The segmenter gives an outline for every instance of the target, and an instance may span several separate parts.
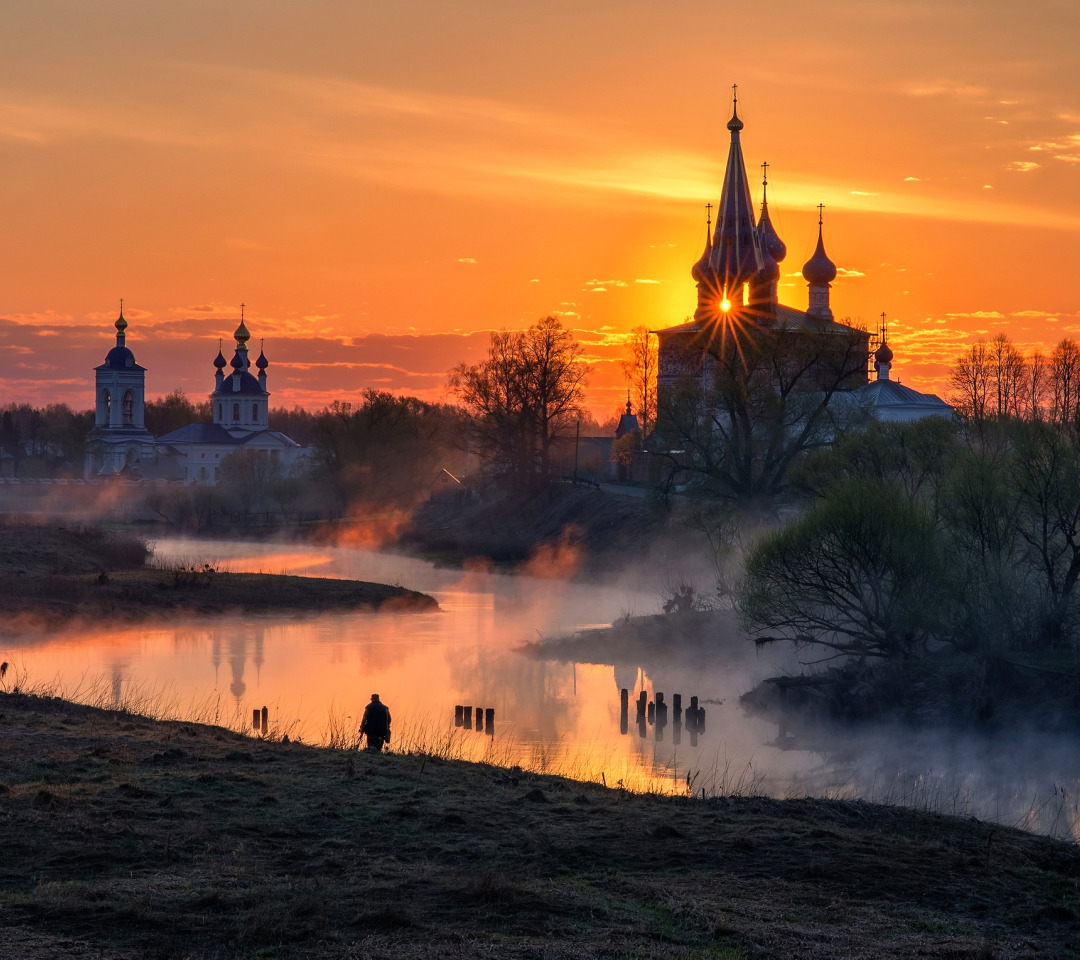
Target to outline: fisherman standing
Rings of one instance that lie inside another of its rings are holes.
[[[359,731],[360,735],[367,737],[367,749],[380,753],[384,743],[390,740],[390,733],[391,715],[387,707],[381,701],[378,693],[373,693],[371,697],[371,702],[366,706]]]

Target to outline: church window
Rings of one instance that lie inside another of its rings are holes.
[[[240,419],[240,403],[233,403],[233,413],[232,418],[234,422],[238,422]]]
[[[259,418],[258,407],[257,403],[252,403],[252,418],[253,422],[259,422]]]
[[[122,401],[122,417],[124,426],[132,426],[134,421],[134,398],[132,393],[129,389],[124,395]]]
[[[109,390],[103,391],[102,400],[103,408],[105,415],[105,421],[107,424],[110,420],[111,408],[111,398]]]
[[[217,406],[217,418],[219,422],[222,418],[222,406],[220,401]]]

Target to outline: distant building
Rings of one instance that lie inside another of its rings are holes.
[[[681,382],[696,382],[707,388],[712,384],[719,359],[745,347],[758,333],[782,329],[793,350],[800,349],[798,341],[814,338],[814,360],[806,378],[811,389],[815,382],[832,388],[839,379],[840,390],[854,390],[866,384],[870,335],[833,319],[829,291],[838,271],[825,252],[820,211],[817,248],[801,272],[808,283],[808,307],[804,310],[778,302],[779,265],[785,258],[788,250],[771,223],[767,202],[767,177],[763,177],[763,196],[759,219],[755,217],[740,140],[744,125],[737,113],[737,100],[727,127],[731,137],[721,198],[714,223],[708,216],[704,251],[690,272],[697,285],[697,306],[692,321],[655,331],[659,340],[657,390],[661,404]],[[830,336],[836,336],[836,349],[830,349]]]
[[[215,387],[211,396],[213,423],[193,423],[155,439],[144,425],[146,369],[138,365],[131,350],[125,345],[127,323],[122,313],[116,322],[117,344],[108,354],[104,363],[95,370],[96,409],[95,426],[89,437],[85,476],[125,476],[132,479],[164,479],[187,483],[216,484],[220,465],[230,454],[248,452],[279,462],[284,473],[296,469],[305,451],[298,443],[268,426],[270,392],[266,389],[268,362],[262,350],[255,364],[259,376],[251,375],[247,344],[250,337],[243,318],[235,332],[236,346],[231,363],[227,363],[220,350],[215,360]],[[233,372],[225,375],[227,365]]]
[[[933,416],[951,418],[954,413],[953,407],[934,394],[924,394],[891,379],[891,370],[894,354],[887,342],[887,332],[883,325],[881,333],[881,344],[875,352],[873,365],[876,372],[876,379],[861,387],[853,393],[853,399],[876,420],[892,422],[908,422]]]
[[[115,322],[116,344],[107,354],[104,362],[95,369],[95,425],[88,437],[85,470],[86,477],[130,475],[138,471],[140,464],[151,464],[155,459],[154,438],[144,425],[145,391],[145,368],[136,363],[133,352],[126,346],[126,322],[122,311]]]
[[[460,480],[446,469],[441,469],[434,481],[430,491],[429,500],[433,503],[452,503],[459,504],[465,502],[468,497],[468,489]]]

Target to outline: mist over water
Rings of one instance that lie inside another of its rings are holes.
[[[531,642],[658,611],[662,576],[650,590],[641,574],[596,585],[435,567],[427,561],[351,548],[167,538],[155,544],[155,557],[165,563],[212,563],[219,569],[351,578],[398,584],[434,595],[440,611],[380,616],[350,613],[206,618],[197,622],[64,630],[0,641],[0,656],[13,664],[6,681],[86,699],[238,727],[249,727],[252,710],[267,705],[273,734],[323,743],[332,729],[354,735],[369,694],[378,691],[395,716],[392,748],[424,747],[451,755],[640,789],[699,795],[730,793],[858,798],[987,819],[1080,839],[1080,740],[1022,731],[982,735],[878,727],[800,737],[780,746],[777,724],[742,712],[737,698],[753,685],[794,665],[791,653],[777,648],[760,653],[742,636],[710,636],[699,657],[651,652],[645,661],[614,655],[610,664],[540,660],[522,649]],[[698,696],[706,711],[705,729],[693,747],[688,730],[647,725],[641,738],[633,703],[643,688],[649,699]],[[494,736],[454,726],[456,704],[495,710]],[[619,690],[630,690],[629,731],[620,734]]]

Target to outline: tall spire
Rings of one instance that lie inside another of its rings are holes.
[[[737,112],[737,85],[733,85],[733,112],[727,127],[731,135],[725,176],[713,234],[708,265],[708,275],[699,280],[698,308],[695,314],[696,320],[716,319],[720,301],[737,304],[742,303],[742,285],[752,280],[764,265],[760,243],[756,228],[753,206],[740,141],[740,133],[745,127]]]

